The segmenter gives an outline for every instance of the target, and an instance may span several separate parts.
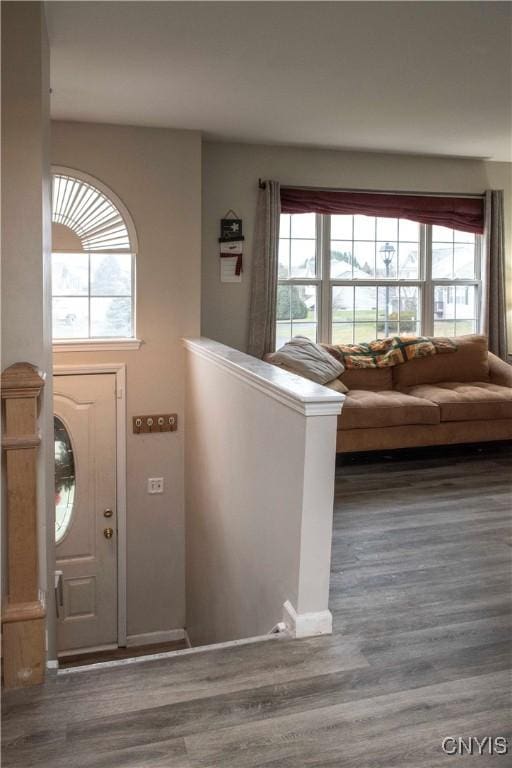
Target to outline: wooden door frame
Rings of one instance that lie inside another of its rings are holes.
[[[126,597],[127,581],[126,512],[126,363],[92,363],[90,364],[61,364],[53,366],[53,376],[105,374],[114,374],[116,378],[116,474],[117,532],[117,645],[124,648],[127,643],[127,601]]]

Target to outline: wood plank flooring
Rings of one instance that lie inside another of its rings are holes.
[[[94,671],[80,671],[50,679],[40,688],[6,693],[3,700],[3,768],[80,768],[329,768],[434,768],[468,763],[499,768],[512,765],[511,637],[512,449],[508,446],[426,452],[407,460],[398,457],[367,460],[347,457],[337,469],[331,596],[334,636],[293,642],[284,639]],[[440,745],[445,736],[508,736],[509,755],[451,757],[443,754]]]

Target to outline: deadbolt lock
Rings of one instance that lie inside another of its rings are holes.
[[[113,516],[113,512],[112,509],[108,508],[104,510],[104,517],[109,518]]]
[[[104,529],[104,534],[105,538],[110,539],[113,537],[114,532],[113,528],[109,527],[108,527]]]

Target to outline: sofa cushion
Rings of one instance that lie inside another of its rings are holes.
[[[350,390],[368,390],[372,391],[393,390],[392,369],[388,368],[350,369],[345,371],[340,377],[340,381]]]
[[[406,391],[413,397],[424,398],[438,405],[440,409],[441,422],[456,421],[487,420],[508,419],[512,418],[512,389],[488,382],[477,382],[468,383],[464,382],[445,382],[432,385],[425,384],[412,387]]]
[[[404,425],[427,424],[439,424],[440,420],[439,409],[433,402],[396,391],[382,391],[352,390],[347,393],[338,422],[338,429],[366,429]]]
[[[338,378],[331,381],[327,382],[324,386],[333,390],[339,393],[345,394],[348,392],[348,388],[342,383],[342,381]]]
[[[386,390],[392,390],[393,386],[393,380],[390,366],[381,368],[355,369],[346,369],[339,377],[340,381],[350,390],[356,389],[377,391]],[[322,343],[321,346],[338,361],[342,362],[342,357],[339,346]]]
[[[457,350],[448,354],[437,354],[433,356],[411,360],[392,369],[393,384],[395,388],[403,390],[413,386],[447,381],[470,382],[476,381],[481,382],[489,381],[489,371],[487,338],[482,335],[468,335],[456,337],[452,339],[457,345]]]
[[[507,387],[512,387],[512,365],[499,358],[491,352],[489,352],[488,356],[490,380],[492,383]]]

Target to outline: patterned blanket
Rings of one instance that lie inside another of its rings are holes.
[[[375,340],[368,343],[349,345],[325,345],[327,350],[343,364],[347,369],[360,368],[378,368],[389,367],[406,362],[411,359],[431,356],[436,354],[453,352],[457,350],[457,345],[450,338],[436,337],[410,336],[404,337],[395,336],[387,338]]]

